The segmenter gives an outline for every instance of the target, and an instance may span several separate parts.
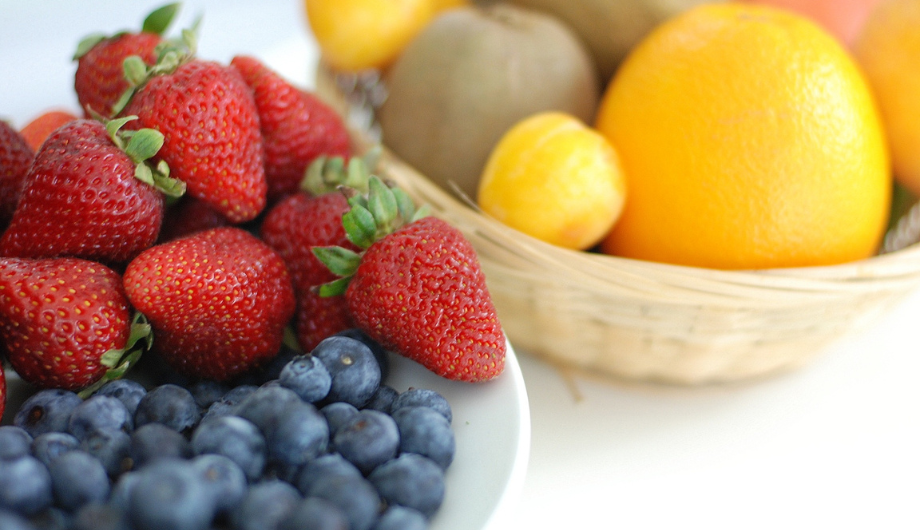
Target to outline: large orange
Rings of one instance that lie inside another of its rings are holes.
[[[854,46],[854,52],[875,92],[890,146],[894,175],[897,180],[916,195],[920,195],[920,0],[888,0],[879,5],[872,13]]]
[[[874,101],[857,65],[835,38],[804,17],[773,8],[743,4],[722,4],[697,7],[662,24],[637,46],[628,57],[605,91],[596,126],[618,149],[630,192],[623,215],[603,245],[604,251],[633,258],[712,268],[749,269],[835,264],[868,257],[876,251],[887,221],[892,186],[885,140]]]

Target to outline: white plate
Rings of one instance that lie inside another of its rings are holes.
[[[397,356],[391,356],[394,362],[388,384],[401,392],[412,386],[436,390],[447,398],[451,405],[457,446],[456,458],[446,473],[446,491],[444,504],[432,521],[431,530],[449,530],[498,529],[507,528],[502,522],[514,508],[522,488],[529,458],[531,429],[529,405],[521,370],[514,352],[509,344],[505,371],[496,379],[487,383],[473,384],[449,381],[437,376],[413,362]]]

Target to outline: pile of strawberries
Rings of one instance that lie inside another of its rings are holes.
[[[463,381],[486,381],[502,373],[506,344],[473,249],[459,231],[439,219],[421,216],[404,194],[368,174],[374,163],[352,156],[348,132],[338,115],[310,92],[294,86],[253,57],[237,56],[228,65],[196,57],[194,29],[173,40],[163,35],[178,6],[173,3],[150,14],[141,30],[86,40],[79,45],[74,86],[85,116],[56,127],[34,151],[22,133],[0,121],[0,342],[4,356],[23,379],[41,388],[90,389],[123,374],[148,348],[180,373],[197,378],[225,381],[276,356],[288,327],[305,353],[331,334],[357,325],[390,350],[416,360],[442,376]],[[4,379],[0,373],[0,414],[4,404]]]

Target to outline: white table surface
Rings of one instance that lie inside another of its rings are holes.
[[[802,370],[752,384],[727,387],[691,388],[614,384],[568,378],[551,366],[519,351],[530,400],[532,427],[531,460],[518,505],[508,513],[507,528],[693,528],[730,529],[771,528],[920,528],[920,339],[920,292],[915,292],[869,327],[839,341]],[[69,60],[78,40],[87,33],[137,27],[148,10],[165,2],[144,1],[0,0],[0,116],[20,126],[48,107],[78,108],[72,92],[73,63]],[[186,25],[197,13],[204,13],[199,56],[226,61],[239,52],[256,56],[293,81],[309,88],[318,51],[306,28],[303,7],[295,0],[198,0],[185,2],[179,25]]]

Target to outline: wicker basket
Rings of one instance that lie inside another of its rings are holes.
[[[417,200],[430,204],[434,214],[456,225],[476,247],[497,310],[507,334],[516,349],[567,367],[620,379],[688,384],[743,381],[789,370],[802,365],[842,335],[859,328],[920,285],[920,245],[914,244],[920,211],[914,207],[885,241],[898,249],[863,261],[834,266],[756,271],[725,271],[655,263],[558,248],[524,235],[480,213],[466,201],[442,189],[385,149],[378,172],[398,183]],[[358,149],[377,143],[371,112],[375,96],[375,80],[336,74],[320,63],[316,80],[316,92],[346,116],[354,128]]]

